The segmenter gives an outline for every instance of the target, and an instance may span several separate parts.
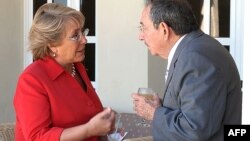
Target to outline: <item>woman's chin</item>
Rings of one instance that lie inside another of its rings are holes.
[[[85,57],[85,55],[80,55],[82,56],[78,56],[76,60],[75,58],[75,62],[80,62],[84,61]]]

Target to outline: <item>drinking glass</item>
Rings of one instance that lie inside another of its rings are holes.
[[[118,113],[116,115],[115,127],[115,131],[112,133],[107,135],[108,139],[108,141],[120,141],[124,138],[127,133],[128,132],[124,132],[123,127],[121,120],[121,115],[122,114]]]
[[[153,95],[155,94],[154,90],[151,88],[139,88],[138,90],[138,94],[140,94],[140,95],[145,97],[146,100],[150,100],[153,99]],[[145,121],[147,120],[143,119],[138,123],[135,125],[145,127],[150,127],[150,124]]]

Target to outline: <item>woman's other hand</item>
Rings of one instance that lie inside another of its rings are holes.
[[[89,134],[93,134],[93,136],[97,135],[102,136],[106,135],[113,130],[114,130],[115,120],[115,112],[109,107],[107,108],[106,108],[101,112],[99,113],[90,120],[87,124],[88,124],[89,132],[92,132]]]

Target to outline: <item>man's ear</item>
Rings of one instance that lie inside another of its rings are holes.
[[[161,28],[159,29],[163,32],[162,33],[165,37],[165,39],[168,39],[169,37],[170,31],[170,27],[164,22],[162,22],[160,23],[158,28]]]

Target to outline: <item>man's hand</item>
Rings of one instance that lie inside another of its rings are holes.
[[[155,110],[162,105],[161,102],[161,101],[158,95],[154,94],[152,99],[147,99],[139,94],[137,93],[133,93],[132,95],[134,107],[133,108],[134,110],[137,114],[138,115],[145,119],[149,120],[153,120]]]

